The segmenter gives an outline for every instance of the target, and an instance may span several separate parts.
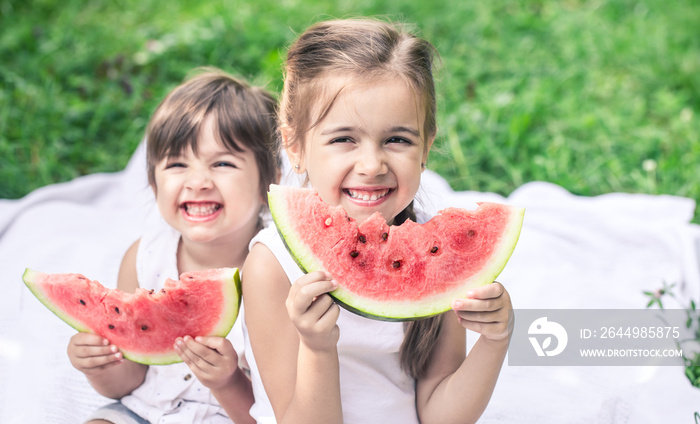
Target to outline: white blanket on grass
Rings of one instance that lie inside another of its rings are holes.
[[[82,374],[71,367],[66,354],[67,341],[75,332],[38,302],[20,280],[26,267],[46,272],[78,272],[113,287],[123,252],[149,225],[162,225],[145,178],[143,148],[139,148],[124,171],[110,174],[96,174],[41,188],[18,200],[0,200],[0,328],[0,423],[79,423],[95,408],[110,401],[94,393]],[[437,210],[447,206],[473,208],[476,201],[497,201],[526,207],[526,216],[519,243],[500,279],[509,289],[515,309],[606,308],[644,308],[646,298],[641,291],[659,288],[663,282],[676,283],[678,296],[698,300],[700,291],[700,267],[698,257],[699,227],[691,223],[695,202],[685,198],[614,193],[595,197],[578,197],[551,183],[527,183],[506,198],[491,193],[455,192],[437,175],[426,171],[420,195],[427,210]],[[480,423],[690,423],[700,407],[700,390],[689,385],[681,367],[518,367],[505,364],[491,401]]]

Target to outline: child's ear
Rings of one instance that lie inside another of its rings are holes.
[[[294,172],[301,174],[305,172],[305,167],[303,163],[303,150],[302,142],[299,140],[294,140],[292,136],[293,130],[286,125],[282,125],[280,130],[282,139],[282,142]]]

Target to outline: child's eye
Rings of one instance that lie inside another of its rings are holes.
[[[237,168],[237,166],[231,162],[223,161],[219,161],[221,162],[217,162],[213,165],[216,167],[228,167]]]
[[[412,144],[414,143],[410,140],[402,137],[389,137],[391,138],[387,139],[386,143],[405,143]]]
[[[345,143],[352,142],[352,139],[348,137],[339,137],[334,139],[330,142],[331,144],[338,143]]]
[[[173,162],[166,164],[165,169],[178,168],[182,168],[186,167],[186,165],[180,162]]]

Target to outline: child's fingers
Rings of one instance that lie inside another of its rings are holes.
[[[207,358],[207,362],[213,362],[217,364],[221,362],[238,363],[238,356],[230,340],[226,339],[227,338],[213,336],[207,337],[198,336],[194,340],[209,349],[205,352],[200,354],[203,358]]]
[[[193,338],[189,336],[176,340],[175,347],[183,360],[200,368],[204,368],[209,366],[216,367],[224,363],[238,364],[238,356],[232,344],[228,339],[220,337],[199,337]]]
[[[497,311],[485,312],[463,311],[456,311],[456,313],[459,323],[465,328],[478,333],[490,339],[498,340],[509,336],[513,326],[513,315],[511,310],[503,308]]]
[[[118,365],[124,362],[121,352],[116,353],[103,356],[89,357],[86,361],[85,368],[90,369],[103,369]]]
[[[455,300],[453,303],[453,309],[459,318],[464,320],[481,323],[495,323],[507,320],[511,308],[508,303],[502,301],[490,300]]]
[[[306,312],[301,320],[300,325],[303,327],[313,327],[315,326],[322,327],[327,324],[323,319],[329,311],[338,307],[334,303],[333,299],[327,294],[322,294],[315,299]],[[335,326],[335,319],[331,324]]]
[[[189,365],[193,364],[201,368],[207,366],[212,366],[215,362],[215,356],[219,356],[218,353],[189,336],[185,336],[185,337],[177,339],[174,346],[183,360],[185,362]]]
[[[69,356],[77,358],[87,358],[92,357],[105,356],[119,352],[119,350],[115,345],[111,345],[108,340],[98,335],[90,333],[78,333],[71,338],[67,349]]]
[[[293,316],[299,316],[305,313],[316,299],[320,296],[337,288],[337,284],[331,280],[329,274],[318,272],[306,275],[310,278],[300,278],[291,288],[286,302],[289,313]]]
[[[229,351],[233,351],[233,347],[231,343],[228,339],[222,337],[210,336],[198,336],[194,338],[194,341],[200,344],[216,351],[222,354]]]
[[[109,346],[109,341],[105,338],[99,335],[92,333],[82,333],[82,332],[74,335],[71,339],[71,343],[77,346]]]
[[[495,283],[469,290],[466,299],[456,299],[451,303],[461,325],[465,328],[481,334],[490,339],[502,339],[508,336],[512,328],[512,307],[508,293],[500,283]]]
[[[113,345],[108,346],[81,346],[69,352],[69,358],[75,367],[81,370],[86,371],[97,369],[101,369],[118,364],[123,362],[123,354]]]
[[[465,328],[480,334],[489,339],[496,340],[507,338],[511,334],[513,326],[513,316],[510,312],[503,317],[495,321],[479,321],[468,319],[458,314],[458,319],[461,325]]]
[[[495,281],[493,283],[487,284],[483,286],[477,287],[472,289],[467,292],[467,298],[478,299],[484,300],[496,298],[502,295],[505,290],[503,286],[499,282]]]
[[[340,313],[340,307],[334,302],[330,296],[323,296],[329,299],[326,305],[326,307],[317,322],[317,325],[322,328],[332,328],[336,327],[338,318]]]
[[[332,276],[326,272],[322,271],[317,271],[306,274],[298,279],[293,286],[301,287],[302,286],[321,281],[330,281],[332,278]]]
[[[210,388],[220,386],[230,379],[235,373],[238,367],[238,357],[230,341],[224,338],[218,337],[200,337],[194,338],[186,336],[175,341],[175,348],[182,359],[204,385]]]
[[[485,323],[496,322],[501,321],[503,316],[501,313],[500,309],[493,311],[471,311],[455,310],[455,313],[461,318],[468,321]]]
[[[456,311],[494,311],[500,309],[509,304],[509,299],[507,293],[502,285],[495,281],[494,283],[468,290],[466,299],[455,299],[452,303],[452,308]]]

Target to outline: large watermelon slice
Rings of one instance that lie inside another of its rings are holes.
[[[230,331],[237,317],[241,300],[239,274],[237,268],[221,268],[204,271],[183,273],[178,282],[168,278],[159,292],[139,288],[134,294],[106,288],[97,281],[90,280],[81,274],[49,274],[27,269],[23,276],[24,283],[40,301],[60,318],[80,332],[92,332],[105,337],[122,351],[124,357],[136,362],[152,365],[168,364],[182,361],[172,346],[178,336],[216,336],[225,337]]]
[[[505,266],[517,243],[524,216],[524,208],[494,203],[482,203],[474,210],[447,208],[423,225],[408,221],[398,226],[389,226],[378,212],[359,225],[339,206],[333,207],[324,203],[313,189],[271,185],[268,197],[273,219],[290,252],[302,269],[308,272],[324,270],[330,273],[340,286],[331,294],[339,304],[352,311],[371,318],[392,321],[412,320],[432,316],[449,310],[453,299],[465,297],[469,289],[493,282]]]

